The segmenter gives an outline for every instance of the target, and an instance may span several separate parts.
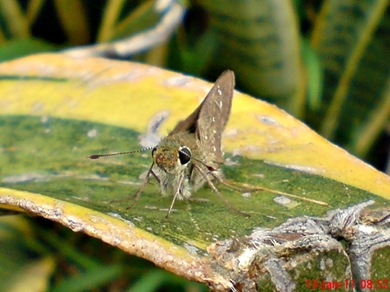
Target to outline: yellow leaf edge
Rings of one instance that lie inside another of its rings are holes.
[[[146,259],[163,268],[187,279],[204,283],[211,284],[215,287],[221,287],[225,289],[231,287],[231,283],[210,268],[205,259],[197,256],[192,255],[185,249],[171,243],[157,236],[135,227],[131,222],[108,215],[80,206],[38,194],[24,191],[20,191],[4,188],[0,188],[0,208],[26,212],[31,215],[37,215],[56,222],[68,227],[76,232],[82,232],[88,235],[99,239],[130,254]]]

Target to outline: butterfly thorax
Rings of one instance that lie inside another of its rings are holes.
[[[189,198],[193,192],[203,185],[206,180],[200,172],[203,171],[205,175],[209,175],[210,171],[220,174],[218,165],[214,163],[210,166],[205,164],[205,157],[202,156],[205,152],[193,133],[179,133],[163,138],[160,142],[153,150],[152,155],[158,174],[160,181],[160,187],[163,194],[174,193],[178,192],[178,199]]]

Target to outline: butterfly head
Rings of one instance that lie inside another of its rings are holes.
[[[190,162],[192,154],[190,149],[186,146],[172,145],[169,144],[165,145],[161,145],[156,146],[152,151],[152,155],[154,163],[163,171],[167,173],[176,173],[185,169]]]

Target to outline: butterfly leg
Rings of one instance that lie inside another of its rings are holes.
[[[143,190],[145,188],[149,181],[150,175],[152,174],[158,182],[159,183],[160,183],[160,179],[158,177],[153,171],[152,169],[153,169],[154,164],[153,162],[149,169],[141,186],[132,197],[133,202],[132,203],[131,205],[126,208],[126,210],[128,210],[132,208],[138,201]]]
[[[227,200],[224,197],[218,190],[210,179],[204,171],[197,165],[195,165],[195,167],[201,174],[207,182],[208,184],[214,191],[218,196],[228,207],[230,209],[237,213],[246,217],[250,217],[250,215],[249,214],[244,212],[237,209]],[[216,176],[212,175],[214,176],[212,177],[218,177]],[[211,172],[210,172],[211,174],[213,173]]]
[[[177,198],[180,194],[181,188],[182,190],[182,186],[184,179],[184,175],[181,175],[179,181],[178,186],[176,190],[170,206],[168,210],[168,212],[165,218],[168,218],[173,208],[175,202]]]
[[[329,206],[329,204],[325,202],[304,197],[276,190],[271,189],[269,188],[258,186],[249,186],[247,185],[243,187],[239,187],[227,182],[226,181],[210,172],[211,175],[222,184],[227,187],[233,190],[240,192],[247,192],[251,193],[261,191],[265,191],[279,195],[284,195],[282,196],[290,197],[295,199],[299,199],[305,201],[325,206]]]

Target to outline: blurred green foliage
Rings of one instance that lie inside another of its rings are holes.
[[[163,10],[157,10],[162,1],[119,1],[13,0],[0,0],[0,62],[34,53],[70,49],[76,46],[110,42],[115,46],[115,41],[158,28],[175,5],[180,5],[186,14],[167,41],[152,47],[146,46],[140,53],[119,56],[108,49],[106,56],[138,61],[215,80],[221,71],[227,68],[236,71],[239,89],[276,104],[303,120],[325,137],[372,163],[380,169],[384,169],[389,146],[388,128],[390,111],[389,52],[388,34],[390,23],[388,2],[384,0],[275,1],[271,0],[225,1],[168,1]],[[56,225],[42,220],[30,221],[28,234],[15,230],[12,244],[8,243],[17,254],[8,262],[15,264],[15,256],[22,264],[36,258],[49,256],[55,258],[56,268],[50,275],[49,290],[85,290],[104,289],[110,291],[129,289],[135,291],[161,291],[165,288],[171,290],[180,286],[182,290],[198,291],[203,289],[162,271],[143,261],[129,256],[100,242],[80,234],[75,234]],[[10,277],[12,268],[0,272],[9,272],[3,278]],[[2,248],[3,256],[11,255]],[[9,227],[0,224],[1,229]]]

